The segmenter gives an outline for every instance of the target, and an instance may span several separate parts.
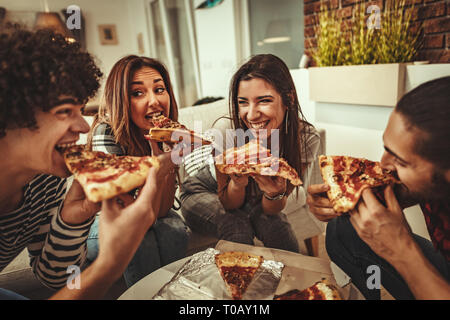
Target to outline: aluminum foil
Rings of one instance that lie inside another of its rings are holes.
[[[185,263],[169,282],[163,286],[153,298],[157,300],[222,300],[231,299],[224,282],[215,263],[215,255],[221,252],[213,248],[210,248],[193,255],[191,259]],[[282,275],[282,271],[284,267],[283,263],[270,260],[264,260],[243,296],[243,300],[259,300],[272,299],[277,288]]]

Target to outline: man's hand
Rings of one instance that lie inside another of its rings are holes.
[[[90,219],[99,211],[101,207],[101,203],[96,203],[92,202],[87,199],[83,190],[81,186],[78,181],[74,179],[73,183],[66,196],[64,200],[63,206],[60,214],[63,221],[65,223],[72,226],[80,225],[86,222]]]
[[[409,248],[414,245],[414,240],[401,208],[394,194],[392,186],[387,186],[384,192],[386,203],[386,207],[381,204],[377,199],[370,188],[365,189],[362,194],[362,198],[360,203],[355,210],[350,213],[350,221],[361,239],[378,255],[389,262],[394,265],[397,262],[405,262],[405,257],[408,253]]]
[[[66,286],[55,294],[51,299],[97,299],[103,297],[106,291],[123,272],[135,253],[149,227],[154,223],[161,204],[163,189],[161,185],[165,182],[161,179],[174,167],[169,154],[158,156],[160,163],[159,168],[150,168],[145,184],[136,201],[132,202],[127,194],[103,201],[99,224],[99,254],[97,258],[81,275],[83,283],[79,290],[73,290]]]
[[[335,212],[331,203],[326,193],[329,189],[329,186],[326,184],[316,184],[314,185],[310,185],[307,190],[308,193],[307,198],[307,203],[309,206],[310,211],[314,214],[316,218],[323,222],[327,222],[336,217],[341,215],[339,213]]]
[[[117,271],[117,275],[121,274],[130,261],[148,229],[155,221],[163,199],[164,189],[162,185],[165,177],[174,166],[170,159],[170,154],[166,154],[158,157],[160,164],[160,168],[150,168],[146,181],[136,201],[128,205],[122,201],[118,201],[118,197],[103,201],[99,224],[99,254],[98,259],[104,263],[108,268],[112,268]]]

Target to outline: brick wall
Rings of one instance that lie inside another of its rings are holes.
[[[450,0],[408,0],[408,5],[413,5],[412,14],[413,22],[411,28],[412,32],[418,32],[420,27],[423,31],[422,46],[419,51],[417,60],[427,60],[433,63],[450,63]],[[305,53],[311,57],[311,48],[316,46],[315,33],[314,27],[318,22],[317,15],[320,11],[321,0],[304,0],[305,46]],[[359,0],[327,0],[323,2],[333,10],[337,10],[340,15],[350,23],[354,6],[358,3],[366,2],[366,7],[371,4],[377,4],[383,13],[383,11],[386,0],[365,1]]]

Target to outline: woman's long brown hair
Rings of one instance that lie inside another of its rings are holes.
[[[106,123],[111,126],[116,142],[121,145],[127,155],[138,156],[150,155],[151,150],[147,141],[144,137],[140,128],[135,125],[131,118],[131,83],[135,72],[143,67],[149,67],[158,71],[162,77],[167,91],[170,97],[170,107],[169,118],[177,122],[178,118],[178,109],[168,71],[162,63],[154,59],[146,57],[129,55],[116,62],[108,76],[105,86],[103,95],[98,112],[95,116],[88,137],[87,147],[92,149],[92,143],[93,133],[99,123]]]
[[[242,65],[234,75],[231,81],[229,94],[230,112],[235,129],[241,128],[245,131],[249,129],[239,117],[238,90],[241,81],[247,81],[256,78],[262,79],[274,87],[282,99],[283,104],[287,109],[284,119],[279,130],[279,144],[280,148],[279,155],[283,158],[296,170],[300,177],[303,177],[301,158],[307,158],[306,136],[314,126],[306,121],[301,110],[300,105],[294,83],[289,70],[285,63],[273,54],[261,54],[252,57],[249,61]],[[289,183],[288,190],[292,190],[293,186]],[[250,190],[254,190],[254,186],[250,186]]]

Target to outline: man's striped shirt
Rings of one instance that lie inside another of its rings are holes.
[[[82,225],[70,226],[64,223],[59,214],[67,187],[67,180],[62,178],[49,175],[37,175],[25,188],[23,200],[19,208],[11,212],[0,214],[0,271],[4,269],[23,249],[27,247],[30,258],[30,264],[34,273],[40,281],[48,287],[57,289],[65,285],[68,277],[67,267],[71,265],[82,266],[85,260],[86,252],[86,241],[92,220]]]

